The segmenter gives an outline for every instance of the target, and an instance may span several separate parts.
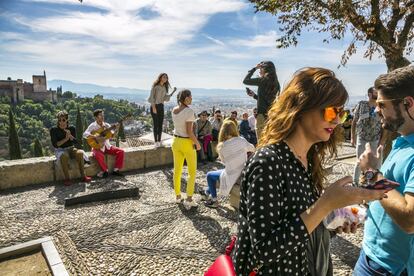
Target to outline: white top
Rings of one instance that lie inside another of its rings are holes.
[[[255,119],[254,115],[252,115],[248,117],[249,127],[252,129],[250,130],[254,130],[256,127],[256,117]]]
[[[91,123],[88,127],[83,134],[83,138],[87,139],[88,136],[92,135],[92,132],[101,128],[101,127],[96,121],[92,123]],[[104,145],[101,149],[103,152],[105,148],[108,149],[112,146],[111,145],[109,142],[109,139],[106,139]],[[104,126],[107,128],[111,127],[112,126],[108,123],[104,122]]]
[[[225,196],[229,194],[231,189],[237,180],[239,178],[247,160],[247,152],[255,152],[255,147],[244,138],[240,136],[229,139],[224,142],[219,152],[219,156],[225,167],[220,176],[220,183],[219,194]]]
[[[187,107],[179,112],[178,114],[175,114],[173,110],[172,114],[172,118],[174,126],[174,134],[183,137],[189,137],[189,135],[187,132],[186,126],[186,122],[194,122],[196,118],[194,111],[191,108]]]
[[[212,126],[212,129],[214,129],[218,131],[220,131],[220,129],[223,123],[223,120],[217,120],[213,117],[209,119],[210,122]]]

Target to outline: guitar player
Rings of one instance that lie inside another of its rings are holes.
[[[115,155],[116,157],[114,168],[112,174],[116,176],[123,176],[120,170],[123,166],[124,156],[124,151],[120,148],[113,146],[109,143],[109,139],[100,136],[94,133],[99,130],[103,128],[109,128],[112,126],[104,121],[104,111],[101,109],[96,109],[93,114],[96,122],[91,123],[88,127],[83,134],[84,139],[94,138],[99,143],[103,146],[99,149],[93,148],[92,152],[101,169],[97,176],[103,178],[108,177],[108,168],[105,162],[105,154]]]

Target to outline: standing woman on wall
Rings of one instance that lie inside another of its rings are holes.
[[[196,150],[200,150],[201,147],[193,131],[193,126],[195,119],[195,113],[189,106],[192,102],[191,90],[183,90],[178,93],[177,98],[178,105],[172,109],[172,118],[174,126],[174,136],[171,148],[172,148],[174,164],[174,173],[173,177],[175,194],[176,194],[176,203],[178,204],[182,202],[181,191],[181,179],[184,160],[186,161],[188,169],[187,193],[187,197],[183,204],[187,210],[198,206],[192,198],[194,192],[195,180],[196,176],[197,158]]]
[[[176,90],[175,86],[172,93],[168,95],[168,91],[171,87],[168,79],[168,75],[165,73],[161,73],[155,81],[154,81],[148,101],[151,105],[151,115],[153,119],[153,129],[155,146],[158,147],[162,146],[161,140],[163,120],[164,120],[164,102],[170,101],[170,98]]]
[[[247,94],[257,100],[257,107],[256,128],[256,132],[257,140],[259,140],[264,127],[265,121],[267,118],[267,113],[275,98],[279,95],[280,89],[280,85],[276,74],[276,70],[273,62],[269,61],[262,61],[249,71],[243,81],[244,85],[249,85],[258,86],[257,94],[251,90],[247,88]],[[259,70],[259,78],[251,78],[256,70]]]

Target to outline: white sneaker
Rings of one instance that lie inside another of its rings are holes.
[[[198,204],[193,200],[191,201],[185,200],[183,204],[186,209],[189,210],[194,207],[194,208],[198,207]]]
[[[161,140],[159,143],[159,147],[165,147],[165,146]]]
[[[155,148],[158,148],[160,146],[159,142],[155,142]]]
[[[176,198],[176,201],[175,199],[176,204],[178,204],[182,203],[183,199],[181,196],[180,198]]]

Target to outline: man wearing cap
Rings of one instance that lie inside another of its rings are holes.
[[[210,114],[206,111],[204,110],[198,114],[198,120],[197,118],[194,124],[194,131],[195,135],[199,141],[202,146],[201,150],[198,153],[201,160],[202,161],[206,159],[206,155],[209,160],[212,161],[213,157],[211,153],[211,149],[209,152],[209,147],[211,147],[210,143],[212,140],[212,125],[208,118]]]

